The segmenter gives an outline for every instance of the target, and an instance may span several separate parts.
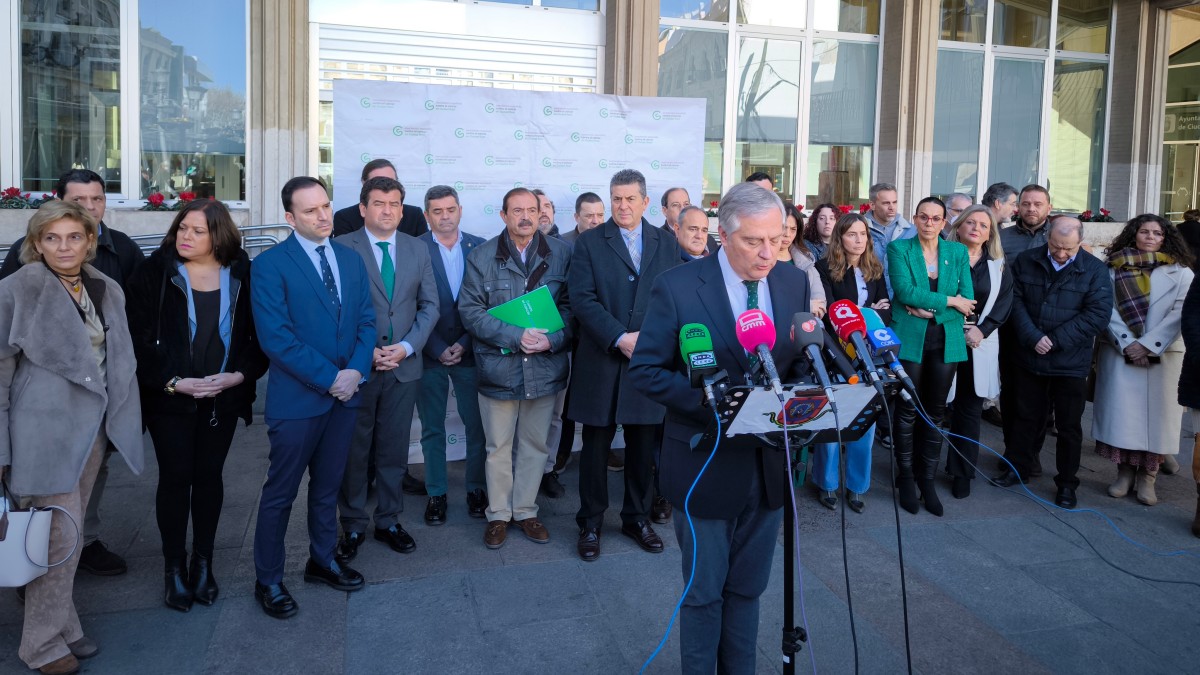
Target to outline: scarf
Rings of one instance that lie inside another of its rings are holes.
[[[1144,333],[1149,301],[1151,272],[1158,266],[1175,262],[1171,256],[1160,252],[1148,253],[1131,247],[1114,252],[1109,257],[1108,264],[1114,271],[1114,287],[1116,308],[1122,320],[1136,337],[1141,337]]]

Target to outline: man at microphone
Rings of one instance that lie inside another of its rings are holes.
[[[681,326],[693,323],[708,327],[718,367],[728,373],[731,385],[765,384],[759,356],[748,354],[736,339],[735,318],[751,308],[763,311],[775,323],[776,341],[770,354],[785,382],[802,361],[789,336],[792,315],[808,310],[810,295],[806,274],[792,266],[775,264],[784,225],[784,207],[777,194],[749,182],[732,186],[719,205],[719,234],[722,246],[717,254],[661,273],[653,287],[648,309],[629,368],[629,379],[651,399],[666,406],[660,480],[663,495],[678,507],[683,506],[690,487],[697,482],[687,506],[695,529],[696,562],[694,580],[681,609],[680,646],[683,672],[754,672],[760,596],[768,584],[771,562],[788,493],[788,460],[784,453],[752,437],[720,438],[720,446],[703,475],[696,481],[712,449],[711,443],[692,447],[692,439],[714,423],[714,411],[707,407],[699,390],[692,388],[678,346]],[[673,525],[683,556],[683,582],[691,576],[692,536],[686,519],[677,510]]]

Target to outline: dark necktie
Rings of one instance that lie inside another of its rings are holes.
[[[747,302],[747,310],[759,309],[758,300],[758,289],[759,281],[743,281],[748,293]],[[752,371],[758,369],[760,362],[759,357],[753,352],[748,352],[749,359]]]
[[[325,253],[326,246],[320,244],[315,248],[320,258],[322,278],[328,292],[335,308],[340,309],[340,301],[335,280],[332,271]]]

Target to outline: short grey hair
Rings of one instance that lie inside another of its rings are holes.
[[[898,192],[897,188],[894,184],[888,183],[877,183],[869,187],[869,200],[874,202],[879,192],[888,191]]]
[[[707,219],[707,214],[700,208],[694,205],[689,205],[681,210],[678,216],[678,222],[682,223],[686,216],[692,212],[698,212],[704,214]]]
[[[1084,227],[1082,222],[1077,217],[1066,215],[1059,215],[1051,218],[1048,225],[1047,236],[1051,235],[1057,232],[1064,235],[1077,232],[1081,242],[1084,236]]]
[[[743,182],[735,185],[726,192],[718,205],[718,226],[728,236],[736,232],[740,227],[740,218],[762,214],[772,210],[778,211],[781,231],[786,217],[783,202],[777,193],[772,190],[768,190],[754,183]]]
[[[642,173],[633,169],[624,169],[615,173],[610,180],[610,193],[612,188],[619,186],[624,186],[636,184],[639,189],[640,196],[647,197],[646,179]]]
[[[964,193],[959,192],[955,192],[950,194],[946,197],[945,202],[948,205],[953,201],[957,199],[965,199],[969,202],[968,206],[975,203],[971,196]]]
[[[424,198],[424,209],[428,212],[431,201],[452,197],[454,198],[456,205],[460,205],[459,195],[456,189],[447,185],[435,185],[428,189]]]
[[[661,198],[661,206],[665,209],[668,205],[669,201],[669,197],[673,192],[678,191],[682,191],[686,194],[688,194],[686,189],[682,187],[671,187],[664,192]],[[690,194],[689,197],[690,200]]]

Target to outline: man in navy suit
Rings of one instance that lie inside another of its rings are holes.
[[[662,272],[655,283],[628,372],[631,383],[652,399],[666,406],[660,482],[663,495],[677,506],[686,505],[695,528],[694,541],[686,518],[674,517],[674,528],[682,551],[684,581],[692,574],[692,546],[696,547],[695,579],[684,600],[680,616],[680,646],[683,672],[755,672],[760,595],[766,588],[789,487],[786,454],[752,437],[722,438],[717,452],[697,483],[689,503],[684,500],[713,449],[711,443],[692,449],[689,441],[714,421],[714,412],[703,405],[701,392],[691,387],[678,347],[680,328],[687,323],[703,323],[711,333],[717,365],[728,373],[731,384],[743,384],[749,376],[762,383],[759,371],[736,339],[735,317],[752,307],[766,312],[775,322],[776,342],[771,354],[785,381],[794,381],[800,356],[789,336],[792,315],[809,309],[809,291],[806,274],[790,265],[775,265],[784,225],[784,207],[777,194],[749,182],[732,186],[719,205],[721,248],[717,254]]]
[[[457,191],[452,186],[438,185],[430,188],[424,197],[425,214],[432,231],[418,237],[428,248],[439,298],[439,318],[423,350],[424,367],[418,404],[422,430],[421,442],[425,465],[425,478],[429,497],[424,517],[426,524],[433,526],[444,524],[447,517],[446,436],[445,423],[450,382],[453,386],[458,416],[464,423],[466,437],[466,499],[469,517],[483,518],[488,504],[485,473],[485,438],[479,410],[476,370],[471,338],[462,323],[458,308],[458,298],[466,265],[467,255],[485,239],[459,230],[462,212]]]
[[[285,217],[295,234],[257,257],[252,267],[252,306],[259,342],[271,362],[265,413],[271,447],[267,476],[261,495],[254,542],[256,577],[255,596],[269,616],[285,619],[297,613],[298,606],[282,582],[285,563],[284,540],[293,504],[306,469],[309,475],[308,520],[310,555],[304,574],[305,581],[325,583],[341,591],[355,591],[365,586],[362,574],[338,564],[334,558],[337,535],[337,497],[346,464],[359,401],[358,389],[371,365],[376,334],[375,317],[364,263],[356,252],[329,239],[332,229],[332,210],[325,186],[313,177],[296,177],[287,182],[281,191]]]

